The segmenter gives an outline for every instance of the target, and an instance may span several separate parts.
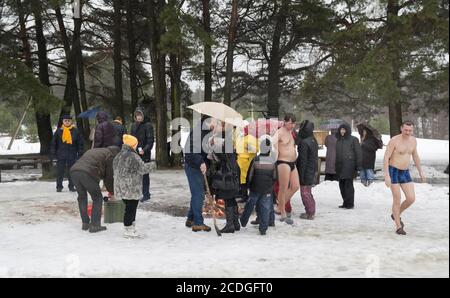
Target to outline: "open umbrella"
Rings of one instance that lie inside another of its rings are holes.
[[[98,113],[101,109],[101,107],[99,106],[92,108],[81,113],[77,116],[77,118],[81,118],[92,119],[96,117],[97,111]]]
[[[230,107],[222,103],[216,102],[200,102],[202,103],[195,104],[187,107],[200,113],[211,117],[238,127],[245,127],[246,125],[241,114],[236,111]]]
[[[363,131],[364,129],[374,137],[377,143],[379,149],[383,148],[383,143],[381,134],[379,133],[377,129],[374,128],[368,124],[364,123],[361,123],[356,126],[358,130],[358,132],[362,137]]]
[[[330,119],[320,125],[319,128],[323,130],[327,130],[338,129],[341,124],[345,123],[346,122],[340,119]]]

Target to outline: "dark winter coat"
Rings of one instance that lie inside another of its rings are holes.
[[[83,153],[83,148],[84,144],[83,142],[83,138],[77,128],[73,127],[70,131],[72,139],[72,144],[63,143],[62,138],[63,129],[61,127],[55,130],[51,143],[51,153],[50,158],[53,159],[55,158],[59,160],[77,160]]]
[[[114,130],[114,137],[113,142],[115,146],[117,146],[121,147],[123,143],[122,136],[127,133],[126,127],[122,124],[116,120],[112,122],[112,123]]]
[[[70,172],[79,171],[87,174],[98,182],[102,179],[106,188],[109,192],[114,193],[113,163],[114,158],[120,152],[120,148],[116,146],[111,146],[106,148],[96,148],[88,150],[75,164],[71,167]]]
[[[262,195],[269,194],[273,192],[273,187],[276,182],[278,178],[278,174],[275,157],[268,155],[260,154],[253,159],[250,164],[247,176],[247,188],[252,192],[257,193]]]
[[[375,169],[376,152],[378,148],[378,146],[377,142],[373,136],[370,135],[366,137],[366,139],[361,143],[362,155],[362,168],[365,169]]]
[[[208,153],[204,151],[202,144],[203,139],[204,140],[206,135],[211,132],[208,130],[202,130],[201,124],[199,124],[192,130],[191,130],[187,139],[183,150],[184,160],[185,164],[192,168],[199,169],[202,163],[209,164],[207,157]],[[196,132],[194,135],[194,131]]]
[[[329,135],[325,137],[325,145],[327,150],[326,153],[326,160],[325,173],[328,174],[335,174],[336,172],[335,168],[336,158],[336,144],[337,140],[336,135],[332,134]]]
[[[145,119],[141,122],[136,122],[132,124],[131,130],[130,134],[138,139],[138,148],[142,148],[144,155],[140,157],[146,162],[150,162],[151,158],[151,151],[153,147],[154,143],[154,131],[153,127],[149,121],[148,123]],[[140,112],[144,117],[144,112],[138,108],[135,113]]]
[[[212,186],[212,191],[216,196],[217,199],[222,199],[226,200],[233,199],[237,198],[239,196],[240,176],[240,169],[237,160],[236,154],[232,153],[214,153],[216,158],[220,161],[212,162],[210,168],[210,182]],[[222,181],[220,180],[227,176],[230,177],[230,181],[232,178],[232,184],[236,187],[229,187],[225,189],[217,188],[213,187],[216,183],[215,180]]]
[[[299,143],[297,148],[298,152],[297,164],[297,168],[299,175],[300,185],[310,186],[314,184],[316,179],[317,170],[318,164],[318,144],[313,134],[314,128],[314,124],[308,121],[300,131],[298,135]]]
[[[116,199],[123,200],[121,199],[130,200],[139,200],[142,196],[142,176],[149,173],[151,165],[150,163],[144,163],[136,151],[129,146],[124,144],[120,152],[113,160],[114,180],[114,194]]]
[[[114,145],[114,139],[115,131],[113,125],[108,120],[108,116],[106,112],[101,111],[99,112],[98,112],[96,116],[98,123],[95,129],[94,146],[94,148],[103,148]]]
[[[347,124],[342,124],[339,128],[336,135],[337,139],[336,146],[336,166],[335,164],[336,174],[338,179],[352,179],[356,176],[358,170],[359,172],[362,168],[362,154],[361,147],[357,138],[351,135],[351,127]],[[340,132],[341,128],[345,128],[346,132],[344,136],[341,136]]]

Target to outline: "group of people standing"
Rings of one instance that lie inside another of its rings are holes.
[[[72,116],[64,115],[61,119],[62,125],[56,129],[52,141],[50,160],[57,159],[57,183],[56,188],[57,192],[61,192],[63,188],[63,178],[67,166],[69,170],[68,178],[69,184],[69,190],[78,193],[78,201],[83,230],[94,232],[104,231],[107,227],[101,226],[101,212],[104,199],[100,185],[100,180],[103,180],[103,185],[110,196],[123,200],[126,206],[124,220],[126,234],[136,237],[136,232],[134,223],[137,205],[139,201],[144,202],[150,200],[150,181],[149,177],[151,154],[154,142],[154,133],[152,125],[144,116],[144,111],[138,107],[134,114],[134,121],[128,134],[122,118],[118,117],[113,121],[109,121],[107,113],[99,111],[96,116],[98,124],[95,129],[92,148],[84,152],[84,145],[83,138],[78,130],[72,123]],[[88,215],[88,192],[93,201],[91,216]]]
[[[211,133],[204,147],[195,137],[192,129],[185,147],[185,169],[191,193],[191,202],[185,225],[195,232],[212,230],[203,221],[202,211],[204,196],[204,175],[217,199],[224,199],[226,224],[221,233],[233,233],[246,226],[253,211],[256,207],[257,218],[251,223],[259,226],[260,235],[265,235],[268,227],[275,225],[275,214],[279,215],[279,221],[293,225],[291,199],[299,189],[305,212],[300,215],[300,219],[313,220],[316,212],[316,203],[311,190],[317,180],[318,164],[318,143],[314,136],[314,123],[307,120],[300,123],[299,132],[295,133],[296,118],[293,114],[285,114],[284,124],[273,137],[260,140],[259,153],[251,162],[246,175],[246,180],[243,184],[241,170],[237,161],[239,153],[234,150],[226,150],[225,144],[232,144],[233,127],[213,119],[202,119],[200,140]],[[355,193],[353,182],[359,173],[363,185],[368,187],[375,179],[374,173],[376,152],[380,147],[380,143],[368,128],[361,131],[361,142],[353,136],[351,128],[347,123],[343,123],[325,139],[327,150],[325,180],[338,180],[343,203],[339,208],[353,209]],[[391,188],[394,198],[392,218],[397,224],[396,234],[404,235],[404,223],[399,221],[399,215],[413,203],[414,193],[411,189],[411,179],[404,179],[408,172],[409,160],[412,156],[422,178],[424,179],[417,153],[415,139],[408,131],[413,124],[405,121],[401,128],[402,134],[390,140],[385,157],[385,164],[395,166],[401,154],[403,162],[398,167],[400,171],[384,168],[386,185]],[[408,143],[409,152],[395,155],[390,148],[399,142]],[[244,210],[240,216],[236,199],[244,196],[248,197]],[[399,184],[406,196],[406,201],[400,205]]]
[[[314,136],[314,123],[307,120],[302,121],[296,134],[296,117],[286,113],[283,124],[272,137],[268,136],[261,138],[255,146],[258,150],[252,152],[236,150],[236,135],[233,125],[204,116],[198,125],[191,131],[184,147],[184,166],[191,194],[190,206],[185,225],[195,232],[212,230],[203,221],[203,206],[205,195],[205,180],[217,200],[224,200],[226,224],[221,233],[234,233],[247,225],[255,208],[257,216],[251,224],[259,225],[260,234],[265,235],[269,226],[275,226],[275,215],[279,214],[279,222],[293,225],[291,199],[299,189],[305,212],[300,214],[301,219],[314,220],[316,212],[316,204],[312,191],[317,178],[318,166],[318,143]],[[124,226],[124,237],[134,238],[139,237],[135,224],[138,201],[144,202],[150,199],[150,161],[154,138],[153,126],[145,119],[143,110],[138,108],[134,114],[134,120],[129,135],[120,117],[110,123],[106,113],[98,112],[93,148],[84,152],[83,138],[72,124],[72,118],[67,115],[62,117],[62,124],[55,132],[52,142],[51,159],[57,159],[57,191],[61,193],[65,166],[69,167],[69,190],[78,192],[78,202],[83,229],[93,233],[106,230],[101,224],[101,215],[103,200],[100,179],[111,196],[125,203]],[[338,180],[343,202],[340,208],[353,209],[355,192],[353,182],[359,172],[363,184],[368,187],[374,180],[375,153],[381,147],[369,130],[362,130],[361,141],[352,135],[350,125],[343,123],[325,139],[326,153],[326,180]],[[407,121],[401,125],[401,134],[392,138],[387,147],[383,167],[386,186],[390,187],[393,196],[392,219],[395,223],[397,235],[406,235],[401,215],[415,200],[414,188],[408,168],[412,156],[421,177],[425,181],[417,151],[417,142],[412,135],[413,124]],[[241,215],[237,201],[238,197],[247,203]],[[92,215],[88,214],[88,192],[93,200]],[[401,202],[401,191],[405,194],[406,200]]]

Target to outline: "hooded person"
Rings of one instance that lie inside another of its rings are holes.
[[[76,161],[83,153],[83,146],[84,148],[83,138],[77,128],[72,123],[72,116],[68,115],[63,115],[61,118],[62,122],[62,126],[57,128],[53,136],[51,143],[51,147],[50,160],[57,159],[57,171],[56,188],[57,192],[61,192],[63,188],[63,180],[66,167],[70,169]],[[73,192],[76,191],[69,172],[68,178],[69,182],[68,184],[69,190]]]
[[[365,128],[361,132],[360,137],[361,141],[362,157],[362,169],[360,173],[361,183],[365,186],[369,186],[375,179],[375,170],[376,152],[379,148],[378,143],[376,139],[373,134],[373,132]]]
[[[150,122],[146,121],[143,109],[138,107],[134,113],[135,121],[131,127],[130,135],[134,136],[138,140],[137,151],[142,160],[146,163],[151,162],[151,151],[153,147],[154,143],[154,131],[153,127]],[[150,178],[148,173],[143,175],[142,182],[142,192],[141,203],[149,200],[151,196],[150,193]]]
[[[239,197],[240,177],[240,170],[234,150],[230,150],[229,144],[233,145],[233,134],[232,127],[227,124],[223,124],[221,129],[219,124],[212,138],[211,136],[209,145],[211,146],[212,152],[209,156],[211,160],[210,168],[211,178],[211,190],[217,200],[221,199],[225,201],[225,206],[226,226],[220,231],[223,233],[233,233],[240,230],[239,214],[239,210],[236,198]]]
[[[306,120],[301,123],[301,124],[298,136],[299,141],[297,149],[298,150],[297,167],[299,175],[300,187],[300,192],[302,200],[306,213],[302,213],[300,216],[301,219],[307,219],[311,220],[314,219],[316,208],[315,200],[312,194],[312,187],[316,179],[318,160],[318,143],[314,136],[314,123]]]
[[[362,153],[360,144],[358,139],[351,135],[351,129],[348,123],[344,123],[339,126],[336,136],[337,140],[336,145],[336,161],[335,166],[336,172],[336,176],[339,181],[340,190],[343,200],[343,205],[339,206],[340,208],[349,209],[354,209],[354,192],[353,179],[357,176],[357,172],[362,169]]]
[[[93,148],[104,148],[115,145],[114,140],[115,131],[112,123],[108,121],[108,115],[105,111],[101,111],[97,113],[96,118],[98,123],[95,129],[94,144]]]
[[[124,224],[124,238],[139,238],[140,236],[137,232],[135,223],[137,207],[142,194],[142,176],[149,173],[151,169],[151,164],[143,161],[137,153],[136,151],[138,144],[138,139],[128,134],[124,134],[122,148],[118,155],[114,159],[113,163],[114,179],[114,194],[116,199],[123,201],[125,205]]]
[[[277,173],[276,159],[273,153],[272,144],[268,138],[266,138],[261,141],[260,148],[260,154],[253,159],[250,165],[246,182],[250,192],[249,200],[246,204],[240,220],[242,227],[246,226],[255,206],[256,208],[260,234],[265,236],[268,226],[274,226],[275,218],[273,199],[273,187],[278,178]]]
[[[80,214],[82,221],[82,230],[88,230],[92,233],[106,230],[106,227],[101,226],[101,218],[103,198],[99,183],[102,179],[107,191],[114,195],[113,158],[119,153],[120,148],[116,146],[110,146],[106,148],[96,148],[88,150],[71,168],[70,172],[78,194],[78,199]],[[87,209],[88,203],[88,192],[93,200],[92,214],[90,219]]]

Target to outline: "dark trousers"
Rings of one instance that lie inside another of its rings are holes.
[[[131,226],[136,219],[136,214],[139,201],[137,200],[123,200],[123,201],[125,204],[124,222],[124,226],[129,227],[127,226]]]
[[[101,222],[101,216],[103,200],[103,196],[98,182],[93,178],[86,173],[78,171],[71,172],[72,179],[77,191],[78,195],[78,200],[80,215],[83,223],[90,223],[93,225],[99,226]],[[89,218],[88,211],[88,198],[87,196],[88,192],[91,197],[93,201],[91,218]]]
[[[193,168],[186,164],[185,167],[185,171],[188,181],[191,194],[190,207],[187,218],[194,221],[194,225],[203,225],[204,223],[202,213],[203,204],[204,200],[205,193],[204,188],[205,187],[204,180],[202,172],[198,169]]]
[[[66,167],[66,165],[69,171],[70,169],[76,161],[77,160],[71,159],[58,159],[57,162],[57,178],[56,183],[57,185],[57,189],[63,189],[63,181]],[[69,185],[68,183],[69,188],[73,188],[74,185],[70,174],[70,170],[68,176]]]
[[[272,223],[273,209],[273,203],[272,194],[259,194],[251,191],[248,201],[245,206],[244,211],[241,217],[241,222],[243,226],[246,226],[251,215],[256,206],[257,211],[257,215],[259,220],[259,231],[266,231],[270,223]]]
[[[339,182],[340,191],[344,202],[343,205],[346,207],[353,207],[354,205],[354,192],[353,179],[340,179]]]
[[[144,174],[143,177],[143,187],[142,185],[143,200],[149,200],[150,198],[150,179],[149,174]]]

